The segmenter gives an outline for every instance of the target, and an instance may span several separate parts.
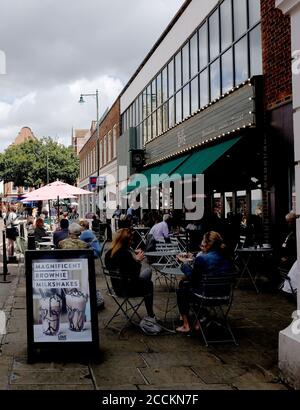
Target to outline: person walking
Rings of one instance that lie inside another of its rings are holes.
[[[14,243],[16,239],[19,234],[18,229],[18,224],[19,224],[15,206],[11,205],[7,214],[4,221],[6,226],[6,230],[7,248],[8,263],[12,263],[16,262],[16,258],[14,255]]]

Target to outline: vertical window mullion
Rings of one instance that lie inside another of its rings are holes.
[[[219,57],[219,69],[220,85],[219,96],[221,95],[222,87],[222,59],[220,54],[221,54],[222,45],[221,42],[221,13],[220,4],[218,7],[219,11],[218,15],[219,19]]]
[[[207,21],[207,45],[208,63],[207,69],[208,81],[208,102],[212,101],[211,100],[211,83],[210,66],[210,30],[210,26],[208,18]]]
[[[235,48],[232,44],[233,63],[233,86],[237,85],[236,84],[236,77],[235,72],[236,74],[235,60],[236,62],[235,55]],[[232,39],[234,43],[235,24],[234,23],[234,4],[233,0],[231,0],[231,4],[232,22]]]
[[[251,73],[251,65],[250,60],[251,56],[250,49],[250,35],[249,28],[250,30],[250,25],[249,6],[250,8],[249,0],[247,0],[246,5],[247,5],[246,10],[247,8],[247,44],[248,66],[248,78],[250,77]]]

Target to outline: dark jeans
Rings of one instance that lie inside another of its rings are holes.
[[[139,296],[144,296],[145,298],[145,306],[147,311],[147,315],[152,317],[154,316],[153,307],[153,283],[150,279],[139,278],[139,280],[134,282],[134,286],[132,288],[128,289],[127,290],[127,295],[132,297]]]
[[[196,293],[201,291],[201,289],[194,289],[189,281],[182,281],[179,283],[179,287],[177,290],[177,303],[180,314],[188,316],[190,308],[190,304],[199,302],[199,298],[193,293],[197,292]],[[206,311],[206,309],[203,309],[203,315]]]
[[[144,296],[145,300],[145,306],[147,311],[147,315],[152,317],[154,316],[153,307],[153,283],[151,279],[152,271],[153,269],[149,268],[142,271],[139,278],[133,281],[130,281],[126,283],[122,282],[119,280],[112,280],[112,284],[115,291],[118,296],[125,297],[135,297]]]

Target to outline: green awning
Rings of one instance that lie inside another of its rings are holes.
[[[139,184],[138,178],[134,178],[121,192],[122,196],[128,194],[137,188],[143,188],[151,186],[151,175],[162,175],[166,174],[170,176],[176,169],[185,162],[190,155],[183,155],[185,156],[178,157],[174,159],[146,169],[141,172],[147,179],[147,184]],[[159,179],[161,181],[167,177],[165,176]]]
[[[230,140],[214,145],[192,153],[188,159],[177,168],[173,174],[170,179],[173,180],[179,179],[181,177],[188,174],[192,175],[201,174],[205,171],[222,156],[234,145],[239,141],[240,141],[241,137],[240,136]]]
[[[177,180],[186,175],[192,175],[201,174],[205,171],[239,141],[243,137],[239,136],[232,139],[199,150],[184,156],[178,157],[174,159],[146,169],[142,173],[147,179],[147,184],[139,184],[138,179],[135,178],[120,192],[124,195],[128,194],[137,188],[151,187],[151,176],[154,174],[160,175],[165,174],[169,175],[171,181]],[[158,181],[161,182],[168,178],[164,176]]]

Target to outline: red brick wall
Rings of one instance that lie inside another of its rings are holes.
[[[262,43],[263,55],[263,69],[265,81],[265,109],[269,110],[277,106],[290,100],[292,95],[292,83],[291,60],[291,37],[290,18],[283,15],[281,11],[275,7],[275,0],[261,0]]]
[[[109,131],[112,131],[114,125],[117,125],[117,140],[120,135],[120,98],[118,98],[112,106],[100,126],[99,132],[100,136],[100,140],[103,140],[105,135],[107,135]],[[106,157],[108,156],[108,144],[106,148],[107,148]]]

